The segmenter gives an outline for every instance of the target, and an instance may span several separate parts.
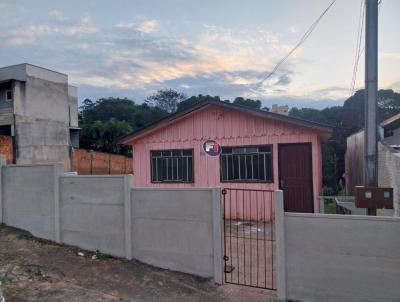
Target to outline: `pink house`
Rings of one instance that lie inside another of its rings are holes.
[[[322,172],[321,143],[330,137],[332,130],[327,126],[270,112],[252,109],[223,102],[204,102],[196,105],[187,110],[172,115],[122,138],[119,143],[133,145],[134,175],[134,187],[180,187],[214,187],[259,190],[272,190],[280,188],[284,190],[284,202],[287,211],[304,212],[319,212],[319,202],[318,197],[322,192]],[[219,156],[210,156],[204,149],[204,143],[209,140],[215,141],[222,149]],[[246,191],[250,194],[263,194],[262,192]],[[240,209],[230,209],[233,215]],[[258,205],[260,212],[265,205]]]

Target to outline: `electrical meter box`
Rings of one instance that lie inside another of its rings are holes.
[[[376,209],[393,209],[393,188],[371,187],[355,186],[355,205],[357,208]]]

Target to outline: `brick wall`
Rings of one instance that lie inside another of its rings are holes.
[[[10,136],[4,136],[0,135],[0,154],[6,156],[6,160],[7,164],[12,164],[13,162],[13,148],[12,137]]]
[[[83,149],[75,149],[72,155],[72,166],[71,171],[77,171],[79,175],[89,175],[118,174],[133,174],[133,159],[125,156],[100,152],[96,152]]]

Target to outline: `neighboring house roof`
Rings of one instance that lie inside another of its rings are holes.
[[[399,113],[381,122],[379,125],[381,128],[391,130],[395,129],[400,128],[400,113]],[[362,132],[364,132],[364,128],[363,128],[352,134],[347,137],[348,138],[352,137]]]
[[[380,126],[385,129],[396,129],[400,127],[400,113],[391,117],[380,123]]]
[[[187,109],[167,116],[157,121],[137,130],[130,133],[118,139],[116,143],[123,144],[128,144],[135,140],[136,140],[171,123],[183,118],[196,111],[208,106],[216,106],[224,108],[243,112],[267,119],[274,120],[308,128],[320,132],[323,139],[328,139],[331,135],[333,130],[330,126],[314,122],[292,117],[267,111],[255,109],[221,101],[207,101],[203,102],[200,102]]]

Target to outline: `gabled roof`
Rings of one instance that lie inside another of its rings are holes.
[[[116,143],[123,144],[128,144],[135,140],[136,140],[171,123],[181,119],[192,113],[208,106],[216,106],[232,110],[235,110],[243,112],[266,119],[279,121],[282,122],[311,129],[320,132],[322,139],[328,139],[331,135],[333,130],[330,126],[314,122],[292,117],[263,110],[255,109],[221,101],[213,101],[209,100],[209,101],[200,102],[194,105],[189,108],[167,116],[144,127],[134,131],[118,139]]]

